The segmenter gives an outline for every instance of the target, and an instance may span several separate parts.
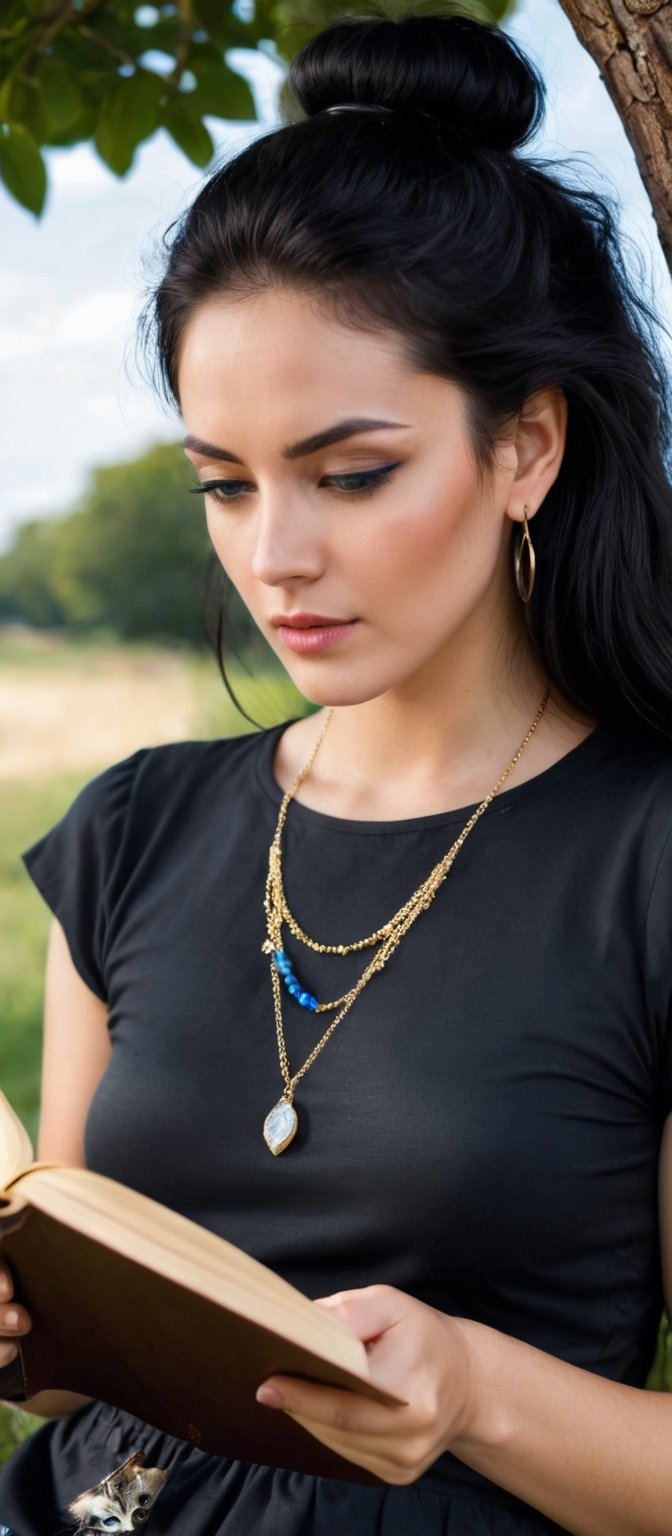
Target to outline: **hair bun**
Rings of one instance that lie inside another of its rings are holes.
[[[502,151],[513,150],[531,138],[543,115],[544,87],[536,71],[514,43],[503,32],[465,16],[415,15],[400,19],[348,17],[326,27],[305,46],[290,66],[290,86],[301,107],[311,117],[328,107],[338,105],[372,105],[398,110],[421,110],[479,146]]]

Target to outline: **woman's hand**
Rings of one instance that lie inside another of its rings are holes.
[[[18,1354],[18,1348],[15,1340],[20,1336],[29,1332],[32,1326],[31,1319],[25,1309],[13,1300],[14,1292],[13,1280],[8,1267],[0,1256],[0,1369],[12,1362]]]
[[[352,1392],[308,1383],[292,1377],[272,1377],[259,1388],[256,1398],[267,1406],[281,1408],[322,1442],[347,1459],[373,1472],[388,1484],[411,1484],[446,1450],[470,1420],[470,1359],[466,1333],[458,1321],[389,1286],[372,1286],[319,1300],[318,1304],[347,1325],[366,1345],[373,1383],[404,1400],[405,1406],[389,1408]]]

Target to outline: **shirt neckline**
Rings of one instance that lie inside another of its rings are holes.
[[[347,835],[391,834],[421,831],[426,828],[445,826],[458,822],[463,824],[477,808],[479,802],[426,816],[389,820],[369,821],[339,817],[311,808],[294,799],[291,809],[292,819],[342,832]],[[579,767],[594,754],[597,747],[602,747],[608,733],[599,723],[584,739],[551,765],[521,784],[499,792],[485,814],[490,815],[507,810],[513,805],[547,789]],[[256,758],[257,779],[265,795],[279,809],[285,793],[274,776],[273,765],[276,748],[281,734],[300,717],[293,717],[262,733],[261,749]]]

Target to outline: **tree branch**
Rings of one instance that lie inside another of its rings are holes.
[[[105,36],[87,25],[82,25],[79,29],[81,35],[124,64],[134,69],[138,67],[136,59]]]
[[[672,5],[669,0],[560,0],[580,41],[597,64],[607,89],[621,117],[635,154],[639,170],[652,204],[660,238],[668,263],[672,268]]]

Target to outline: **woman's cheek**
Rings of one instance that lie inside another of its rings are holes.
[[[246,558],[245,545],[250,539],[245,537],[245,532],[241,527],[236,528],[228,509],[206,506],[206,525],[214,552],[226,573],[237,587],[250,567],[252,555]]]

